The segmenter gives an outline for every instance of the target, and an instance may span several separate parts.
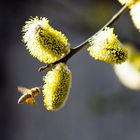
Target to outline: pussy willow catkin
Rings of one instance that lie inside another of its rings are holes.
[[[25,26],[23,28],[23,42],[26,43],[27,48],[32,56],[36,57],[36,58],[42,62],[47,63],[52,63],[62,58],[70,52],[70,46],[65,35],[51,27],[47,18],[40,18],[36,17],[34,18],[30,18],[30,20],[25,22]]]
[[[139,53],[137,49],[134,49],[136,48],[132,45],[128,44],[124,45],[127,47],[129,53],[128,60],[122,64],[118,65],[114,65],[114,69],[117,76],[122,84],[131,89],[135,89],[136,90],[140,89],[140,51]]]
[[[130,14],[133,22],[136,28],[140,31],[140,2],[138,2],[132,6],[130,10]]]
[[[129,8],[130,7],[138,1],[140,0],[118,0],[122,5],[126,4]]]
[[[58,110],[58,109],[63,107],[65,102],[66,101],[69,94],[69,92],[71,85],[71,72],[68,68],[66,64],[62,63],[59,63],[53,70],[48,72],[46,76],[44,77],[44,81],[45,83],[43,87],[44,104],[47,110],[52,110],[50,111]]]
[[[130,10],[130,14],[135,27],[140,31],[140,0],[118,0],[122,5],[126,4]]]
[[[126,49],[122,47],[122,45],[117,38],[118,37],[114,34],[113,29],[114,28],[107,28],[109,27],[106,28],[98,33],[98,34],[94,36],[89,40],[89,44],[91,45],[88,49],[88,50],[90,54],[93,58],[98,59],[102,61],[105,61],[106,63],[113,64],[119,64],[123,62],[127,59],[127,56],[128,54]]]

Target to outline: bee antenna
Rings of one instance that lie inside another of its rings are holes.
[[[43,88],[42,84],[41,86],[37,87],[39,88]]]

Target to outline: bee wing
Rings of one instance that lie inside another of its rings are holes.
[[[19,98],[18,103],[18,104],[22,104],[26,102],[27,99],[31,98],[31,95],[29,94],[24,94]]]
[[[27,88],[22,86],[18,86],[17,88],[20,93],[25,94],[29,92],[31,90]]]

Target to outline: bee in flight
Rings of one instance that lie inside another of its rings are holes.
[[[18,86],[18,91],[23,94],[22,95],[19,99],[18,102],[18,104],[28,103],[27,104],[31,105],[35,105],[36,103],[35,97],[38,96],[39,92],[40,94],[40,90],[39,87],[35,87],[30,89],[26,88],[27,87]]]

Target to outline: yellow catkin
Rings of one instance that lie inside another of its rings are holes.
[[[140,2],[137,2],[136,4],[131,7],[130,12],[131,17],[134,24],[136,28],[140,31]]]
[[[36,18],[30,18],[30,20],[26,22],[25,21],[25,25],[23,28],[23,42],[26,43],[27,48],[32,56],[36,58],[40,61],[46,63],[52,63],[62,58],[70,52],[70,46],[65,35],[51,27],[47,18],[43,17],[43,18],[34,17]]]
[[[135,3],[139,1],[140,0],[118,0],[122,5],[126,4],[129,8],[130,7],[135,4]]]
[[[136,49],[134,48],[136,47],[130,44],[126,44],[125,46],[127,47],[129,53],[128,60],[122,64],[118,65],[114,65],[114,70],[118,78],[123,85],[131,89],[135,90],[139,90],[140,88],[140,52]]]
[[[44,81],[45,83],[43,87],[44,104],[47,110],[51,110],[52,111],[57,110],[63,107],[66,100],[67,100],[69,93],[71,85],[71,73],[66,64],[62,63],[59,63],[53,70],[48,72],[46,76],[44,77]]]
[[[108,28],[108,27],[106,28],[102,31],[101,31],[96,35],[92,37],[89,41],[90,46],[91,45],[88,49],[89,52],[92,57],[99,60],[104,61],[107,63],[112,64],[119,64],[125,61],[126,61],[127,57],[128,54],[126,49],[122,47],[122,45],[117,38],[118,37],[114,34],[113,29],[114,28]]]

